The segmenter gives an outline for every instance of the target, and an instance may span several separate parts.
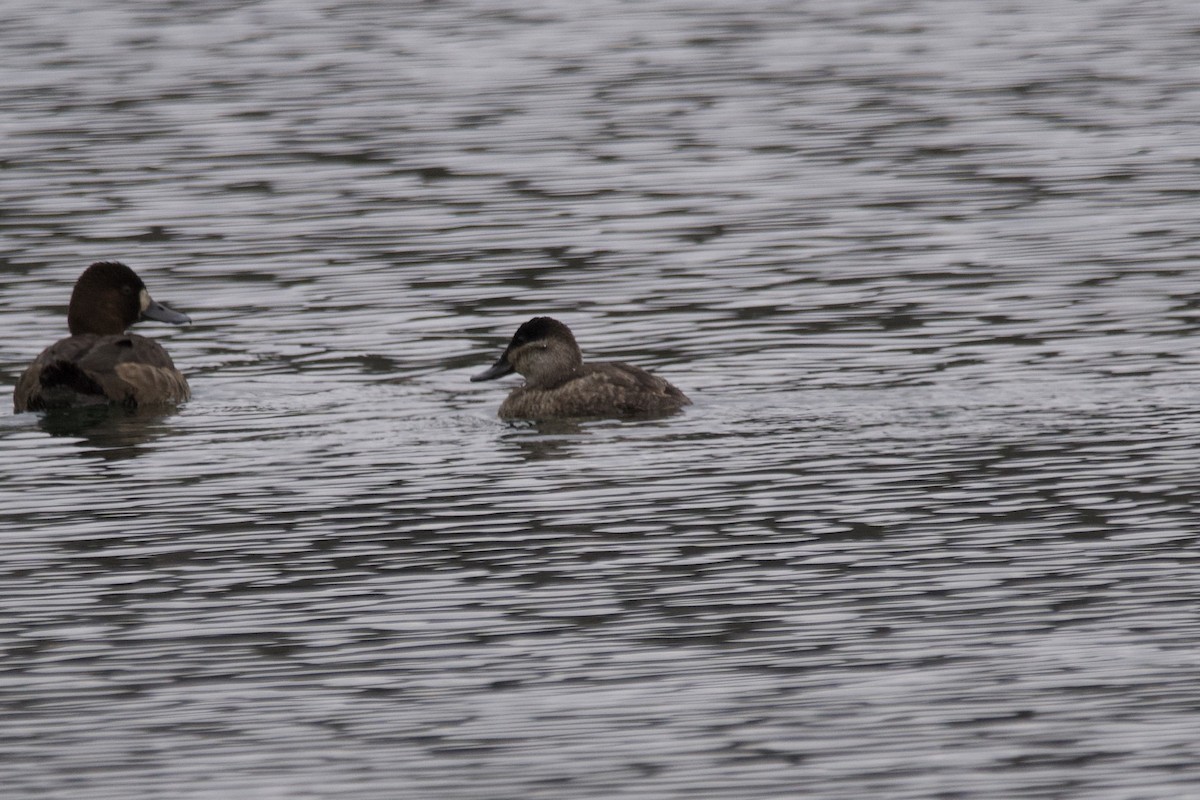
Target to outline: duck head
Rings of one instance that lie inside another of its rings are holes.
[[[175,324],[190,324],[190,317],[166,307],[151,298],[141,278],[129,267],[117,261],[100,261],[92,264],[77,280],[71,298],[68,313],[68,326],[71,334],[120,335],[131,325],[143,318]]]
[[[519,327],[504,352],[489,369],[470,378],[474,382],[495,379],[516,372],[525,377],[528,387],[549,388],[564,382],[577,373],[582,364],[582,354],[568,326],[549,317],[535,317]]]

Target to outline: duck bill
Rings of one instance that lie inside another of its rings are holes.
[[[192,320],[188,315],[175,311],[151,299],[148,304],[142,309],[141,316],[144,318],[172,324],[191,324]]]
[[[484,371],[471,377],[469,381],[476,382],[489,380],[501,377],[510,374],[514,371],[514,367],[507,361],[506,355],[502,355],[491,367]]]

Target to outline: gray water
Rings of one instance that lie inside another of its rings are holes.
[[[171,415],[0,418],[0,778],[4,798],[223,800],[227,798],[1174,798],[1200,795],[1200,469],[1199,27],[1192,0],[951,2],[304,2],[131,3],[6,1],[0,31],[0,383],[9,388],[36,352],[64,334],[70,285],[90,260],[121,258],[139,271],[157,299],[193,316],[191,328],[143,324],[189,376],[195,398]],[[521,322],[538,313],[568,322],[588,357],[630,360],[668,378],[696,400],[682,415],[653,421],[505,425],[494,414],[513,381],[471,384]]]

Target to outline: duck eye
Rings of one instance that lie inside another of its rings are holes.
[[[123,285],[121,288],[122,294],[127,296],[132,295],[133,291],[132,287],[128,285]]]

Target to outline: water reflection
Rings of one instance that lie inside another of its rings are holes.
[[[115,404],[71,409],[59,409],[37,414],[37,427],[51,436],[75,439],[83,451],[81,455],[98,456],[111,461],[133,458],[146,450],[144,446],[171,434],[174,430],[169,423],[171,415],[160,410],[130,409]]]

